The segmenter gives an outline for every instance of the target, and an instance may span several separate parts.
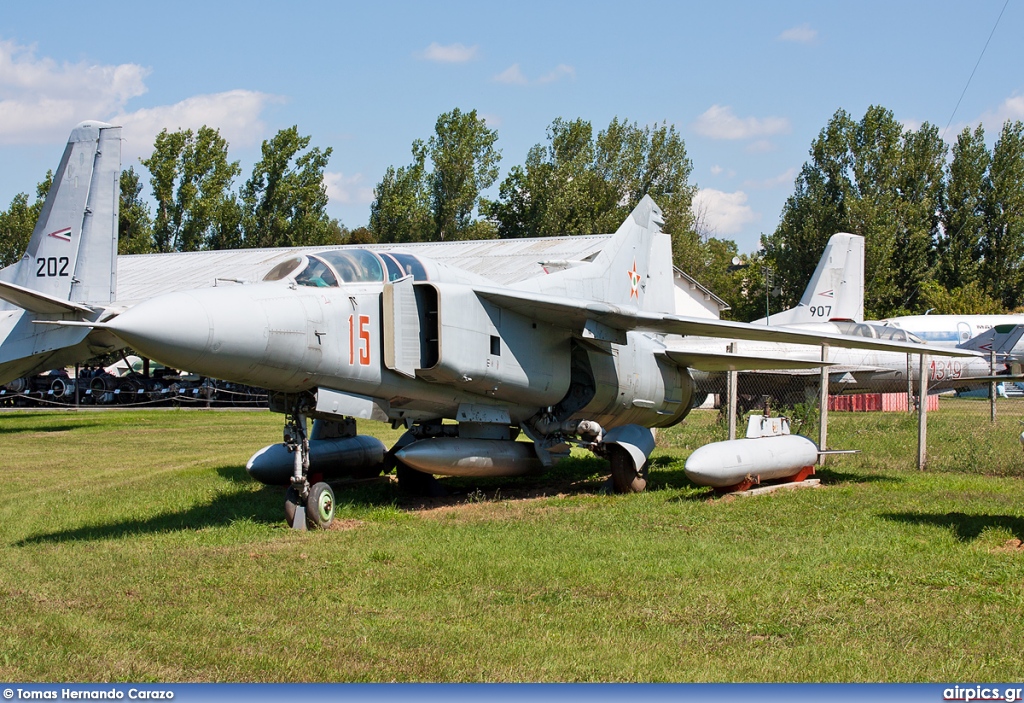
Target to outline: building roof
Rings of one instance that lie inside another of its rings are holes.
[[[223,250],[118,256],[117,301],[124,304],[133,304],[158,294],[214,286],[220,281],[258,282],[275,265],[291,256],[347,247],[334,246]],[[405,251],[464,269],[504,285],[527,279],[545,272],[542,264],[589,260],[600,252],[612,234],[514,239],[468,240],[398,244],[346,245],[377,251]],[[713,299],[723,311],[729,305],[676,267],[675,274]]]

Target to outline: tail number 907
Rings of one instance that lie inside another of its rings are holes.
[[[37,266],[36,277],[65,277],[69,276],[68,270],[69,264],[69,257],[42,257],[37,259]]]

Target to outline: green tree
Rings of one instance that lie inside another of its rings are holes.
[[[857,123],[843,110],[838,111],[811,145],[811,160],[803,165],[793,195],[786,201],[778,228],[766,241],[766,256],[783,285],[782,308],[794,305],[814,269],[830,235],[843,230],[865,236],[866,251],[865,275],[867,315],[880,317],[919,307],[920,285],[932,275],[932,241],[940,235],[940,213],[943,197],[943,167],[946,151],[935,127],[926,123],[917,130],[904,129],[889,110],[873,105]]]
[[[263,141],[261,160],[255,164],[252,175],[241,190],[243,217],[244,242],[245,246],[264,247],[340,244],[338,237],[340,224],[333,222],[326,212],[328,200],[324,183],[324,172],[333,149],[308,148],[311,138],[299,135],[297,125],[279,131],[272,139]]]
[[[985,205],[988,199],[988,171],[992,156],[984,143],[984,129],[979,125],[973,132],[967,127],[960,133],[952,151],[952,159],[947,169],[946,192],[942,210],[942,233],[937,243],[939,281],[949,289],[966,286],[978,280],[978,267],[981,256],[981,243],[985,233]]]
[[[500,186],[499,199],[486,205],[485,212],[495,221],[500,237],[517,237],[604,233],[615,231],[626,216],[646,194],[654,197],[665,214],[667,232],[685,237],[675,244],[682,250],[686,248],[685,233],[695,234],[691,205],[696,189],[688,183],[692,165],[686,154],[685,145],[675,128],[665,124],[643,128],[616,118],[594,139],[591,123],[581,119],[569,121],[557,117],[547,129],[547,146],[538,144],[529,150],[524,166],[512,168]]]
[[[151,172],[150,181],[157,207],[154,223],[154,244],[157,251],[195,251],[209,246],[217,236],[218,224],[217,218],[225,212],[224,201],[230,197],[230,188],[234,179],[240,172],[238,162],[229,162],[227,156],[228,144],[216,130],[204,125],[194,134],[191,129],[168,133],[166,128],[157,135],[152,156],[140,162]]]
[[[495,148],[497,132],[488,128],[474,110],[464,113],[457,108],[438,117],[434,133],[427,142],[416,140],[412,144],[413,161],[411,165],[399,168],[389,167],[375,189],[375,199],[371,206],[370,228],[379,242],[398,242],[461,239],[488,233],[489,229],[474,222],[473,214],[480,206],[480,192],[491,186],[497,178],[501,152]]]
[[[1001,304],[988,295],[982,286],[978,281],[973,281],[965,285],[948,289],[937,281],[924,281],[921,287],[921,299],[923,308],[938,314],[972,315],[977,314],[1003,314],[1007,312]]]
[[[478,117],[475,109],[465,114],[457,108],[438,117],[434,132],[427,144],[427,151],[434,168],[429,180],[432,212],[438,240],[458,238],[472,223],[472,215],[478,204],[480,192],[490,187],[497,178],[501,152],[493,146],[497,140],[497,131],[488,128],[484,119]]]
[[[118,231],[118,254],[141,254],[153,252],[153,230],[149,207],[141,197],[142,187],[141,179],[132,166],[123,171],[120,177],[120,193]]]
[[[36,187],[36,200],[30,204],[27,193],[20,193],[14,196],[8,209],[0,212],[0,267],[4,267],[15,263],[21,259],[27,249],[33,230],[41,212],[47,194],[52,184],[53,175],[52,170],[48,170],[45,177]]]
[[[1009,309],[1014,309],[1024,303],[1024,272],[1021,265],[1024,260],[1024,124],[1020,121],[1006,121],[993,148],[989,176],[988,196],[985,207],[986,231],[981,244],[982,257],[981,268],[982,279],[991,295]]]
[[[613,231],[618,224],[610,225],[617,205],[615,187],[597,172],[595,147],[591,124],[581,119],[569,121],[557,117],[547,129],[548,146],[537,144],[529,150],[524,166],[514,166],[499,187],[499,200],[485,204],[484,211],[496,224],[499,235],[503,238],[535,237]]]
[[[377,241],[399,243],[406,242],[429,241],[435,230],[427,185],[426,166],[426,146],[421,140],[415,140],[412,146],[413,162],[410,166],[395,168],[389,166],[382,180],[375,188],[375,198],[371,205],[369,228]]]

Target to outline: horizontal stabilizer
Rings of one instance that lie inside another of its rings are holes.
[[[786,370],[799,369],[811,369],[816,371],[823,366],[832,366],[830,362],[804,360],[785,357],[770,357],[762,355],[748,356],[727,353],[695,351],[691,350],[683,351],[668,350],[662,353],[676,364],[705,372],[747,371],[761,369]]]
[[[38,314],[64,314],[69,313],[82,315],[91,314],[95,310],[88,306],[55,297],[11,283],[0,281],[0,298],[27,311]]]

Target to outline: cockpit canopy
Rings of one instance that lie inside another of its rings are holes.
[[[336,287],[343,284],[394,281],[412,274],[416,281],[427,280],[427,273],[421,261],[410,254],[394,252],[372,252],[368,250],[351,248],[319,252],[315,254],[294,256],[280,263],[264,276],[263,282],[275,281],[291,278],[299,285],[314,287]]]
[[[919,337],[900,328],[878,324],[858,323],[847,321],[837,321],[833,323],[839,329],[842,334],[899,342],[924,343]]]

